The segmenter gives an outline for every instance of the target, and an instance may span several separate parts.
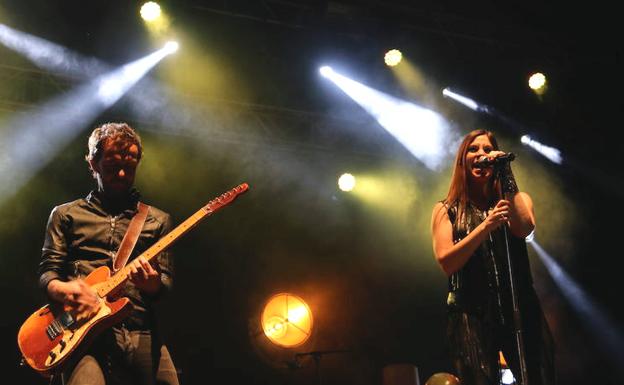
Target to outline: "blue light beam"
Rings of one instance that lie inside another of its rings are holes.
[[[447,121],[437,112],[391,96],[364,85],[335,72],[329,66],[320,68],[320,73],[331,81],[365,110],[376,119],[378,123],[418,159],[424,163],[428,168],[434,170],[439,168],[447,157],[452,155],[450,150],[458,137]]]
[[[5,124],[0,131],[0,204],[16,192],[57,153],[59,149],[73,139],[80,131],[103,111],[110,107],[164,57],[169,53],[166,49],[161,49],[147,56],[97,78],[91,82],[52,100],[32,111],[23,112]]]
[[[607,355],[613,362],[620,373],[624,375],[624,369],[621,364],[624,362],[624,338],[616,326],[609,318],[591,299],[585,292],[537,242],[534,240],[527,243],[531,245],[546,267],[554,281],[573,308],[578,314],[581,319],[587,322],[589,331],[597,338],[600,346],[604,347],[607,351]]]
[[[91,79],[113,71],[113,67],[97,59],[83,56],[67,48],[41,38],[22,32],[18,31],[0,23],[0,43],[21,54],[38,67],[55,74],[81,80]],[[205,118],[194,112],[186,103],[179,103],[175,101],[177,95],[167,87],[154,81],[145,80],[126,95],[131,109],[138,118],[144,120],[158,121],[161,125],[169,127],[173,130],[183,126],[199,127],[205,124]],[[115,98],[115,86],[104,81],[103,87],[101,92],[103,97]],[[174,53],[178,48],[178,42],[167,42],[164,53]]]
[[[527,145],[539,153],[552,162],[560,165],[564,162],[560,150],[543,144],[538,142],[534,139],[525,134],[526,130],[522,125],[499,112],[493,108],[484,104],[475,101],[454,91],[447,87],[442,91],[443,95],[469,108],[474,111],[482,112],[500,119],[510,127],[520,134],[521,134],[521,143]]]
[[[93,58],[90,59],[59,45],[46,40],[11,28],[1,23],[0,24],[0,43],[29,59],[34,64],[38,67],[47,71],[71,77],[90,78],[100,75],[110,70],[110,67]]]

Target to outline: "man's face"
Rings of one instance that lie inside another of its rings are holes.
[[[91,161],[91,166],[96,173],[99,189],[106,193],[117,195],[127,192],[133,186],[137,167],[139,162],[139,150],[137,145],[133,144],[128,146],[120,142],[115,142],[108,139],[103,145],[101,157],[96,162]]]

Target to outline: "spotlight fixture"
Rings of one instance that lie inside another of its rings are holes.
[[[352,174],[348,173],[344,173],[339,177],[338,181],[338,185],[341,190],[347,192],[352,191],[356,184],[356,180],[354,176]]]
[[[521,138],[521,143],[526,145],[532,148],[539,153],[554,163],[562,165],[563,159],[560,150],[543,144],[535,140],[528,135],[523,135]]]
[[[384,60],[385,64],[391,67],[398,65],[401,62],[402,58],[402,52],[397,49],[394,49],[387,51],[385,55],[384,56]]]
[[[175,41],[170,41],[165,44],[164,49],[167,54],[172,54],[176,52],[179,48],[179,43]]]
[[[400,99],[367,86],[364,84],[351,79],[335,71],[325,68],[321,70],[325,77],[332,82],[342,91],[374,118],[383,128],[417,158],[425,164],[429,169],[437,169],[450,153],[451,144],[458,135],[449,122],[440,114],[430,109],[411,102],[407,100]]]
[[[473,100],[469,98],[459,94],[453,91],[448,87],[443,89],[442,94],[446,97],[448,97],[473,110],[477,112],[480,108],[479,104]]]
[[[274,344],[286,348],[290,348],[302,345],[310,336],[312,331],[313,321],[312,314],[309,307],[301,298],[295,295],[287,293],[280,293],[270,298],[264,307],[261,319],[261,323],[262,329],[266,337]]]
[[[161,14],[161,8],[156,2],[150,1],[143,4],[140,9],[140,14],[143,19],[148,22],[151,22],[159,18]]]
[[[332,73],[333,75],[333,70],[331,67],[327,66],[321,66],[319,70],[320,74],[325,77],[329,77]]]
[[[537,94],[540,95],[544,93],[546,89],[546,79],[545,75],[539,72],[536,72],[529,77],[528,84],[531,89]]]

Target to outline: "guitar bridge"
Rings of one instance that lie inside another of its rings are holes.
[[[64,329],[69,328],[75,322],[73,318],[69,312],[63,312],[57,317],[48,325],[46,329],[46,333],[49,339],[53,340],[62,334]]]

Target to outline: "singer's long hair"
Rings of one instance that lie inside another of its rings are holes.
[[[467,177],[468,171],[465,162],[466,155],[469,147],[475,138],[482,135],[486,135],[490,141],[494,150],[500,150],[497,141],[492,132],[484,129],[476,129],[466,135],[460,145],[456,156],[454,168],[448,193],[444,203],[450,206],[457,205],[457,220],[461,222],[465,220],[465,215],[468,202],[468,192]],[[491,191],[495,191],[496,186],[492,185]],[[495,178],[491,178],[493,183]]]

